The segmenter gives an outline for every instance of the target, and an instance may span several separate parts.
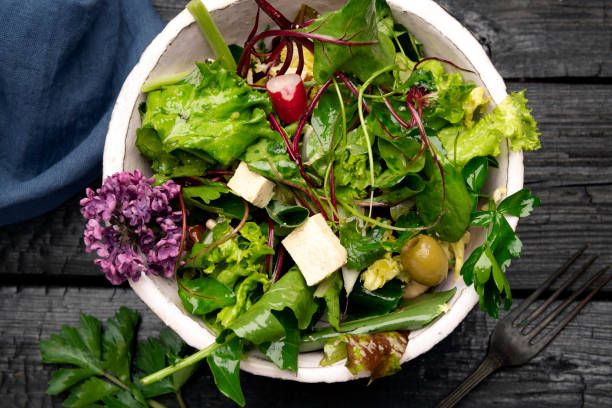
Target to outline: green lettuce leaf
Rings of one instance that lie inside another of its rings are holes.
[[[247,222],[237,235],[203,254],[198,256],[209,244],[195,243],[192,248],[190,258],[197,257],[191,266],[200,269],[208,277],[197,277],[191,280],[181,280],[188,289],[202,296],[195,296],[179,287],[179,296],[186,309],[198,314],[205,314],[220,309],[216,316],[216,320],[222,327],[226,328],[252,305],[254,296],[259,293],[259,289],[266,291],[269,285],[269,279],[264,270],[263,260],[265,256],[273,254],[274,250],[268,246],[267,239],[263,234],[259,226],[253,222]],[[217,224],[213,230],[213,241],[220,240],[231,232],[232,228],[228,220]]]
[[[500,144],[504,137],[508,139],[513,150],[534,150],[540,148],[536,123],[526,106],[527,100],[524,96],[524,91],[511,93],[489,114],[481,118],[470,130],[463,125],[447,127],[439,131],[439,136],[447,152],[447,157],[453,162],[460,167],[464,166],[471,158],[478,156],[497,156],[500,152]]]
[[[199,70],[199,83],[188,83],[166,86],[148,94],[145,113],[142,123],[143,128],[152,128],[156,130],[166,152],[171,152],[177,149],[192,149],[204,152],[223,165],[227,165],[244,153],[247,148],[260,137],[273,135],[265,116],[271,111],[271,104],[266,93],[255,90],[248,86],[243,79],[225,69],[217,61],[212,63],[196,63]]]

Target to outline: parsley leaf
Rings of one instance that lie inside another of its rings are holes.
[[[490,199],[493,209],[485,211],[473,211],[471,215],[471,226],[485,227],[487,231],[487,238],[481,246],[475,249],[462,266],[461,273],[466,284],[473,284],[480,297],[479,301],[481,310],[486,310],[489,315],[495,318],[499,317],[499,308],[504,298],[504,308],[508,311],[512,302],[512,295],[505,273],[511,262],[511,258],[520,258],[522,243],[515,233],[506,219],[504,215],[511,215],[521,217],[528,216],[536,206],[540,204],[540,200],[531,194],[528,189],[523,189],[505,198],[496,208]]]
[[[497,209],[499,213],[521,217],[525,217],[529,215],[535,207],[539,205],[540,201],[538,197],[532,196],[528,189],[524,188],[513,194],[505,198],[499,205]]]
[[[72,366],[61,368],[53,373],[47,393],[55,395],[68,391],[69,395],[64,402],[65,407],[89,407],[101,402],[112,408],[116,407],[141,408],[157,403],[146,399],[168,393],[177,393],[197,367],[192,365],[153,385],[143,387],[137,380],[141,377],[174,363],[187,353],[186,346],[178,336],[169,330],[162,331],[159,339],[151,338],[137,346],[134,365],[132,359],[139,315],[136,311],[122,307],[114,317],[107,320],[105,331],[99,320],[91,316],[81,314],[79,327],[63,326],[59,334],[54,334],[40,342],[42,361],[46,363],[68,364]]]

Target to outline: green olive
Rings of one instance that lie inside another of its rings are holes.
[[[448,273],[448,259],[445,253],[435,239],[426,235],[419,235],[410,240],[402,247],[401,254],[401,260],[404,267],[413,280],[423,285],[430,286],[435,286],[445,279]]]

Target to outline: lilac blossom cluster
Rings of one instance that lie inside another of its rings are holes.
[[[154,186],[154,178],[145,178],[140,170],[136,169],[133,174],[126,172],[117,173],[107,178],[101,187],[95,191],[88,188],[86,192],[87,197],[80,201],[82,214],[88,221],[83,234],[87,252],[96,251],[99,258],[93,261],[99,266],[111,283],[117,285],[128,279],[138,280],[142,272],[169,277],[173,276],[182,234],[181,222],[183,217],[181,211],[173,211],[169,202],[180,193],[181,187],[171,180],[159,186]]]

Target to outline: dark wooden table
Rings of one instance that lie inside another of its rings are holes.
[[[525,88],[541,130],[542,150],[525,155],[525,184],[542,199],[542,206],[519,225],[518,233],[524,244],[523,258],[514,262],[508,275],[517,304],[573,251],[587,241],[591,243],[591,252],[601,252],[599,266],[612,262],[612,2],[605,0],[505,0],[444,0],[440,2],[479,38],[512,91]],[[0,228],[0,407],[59,407],[61,400],[44,394],[53,367],[41,365],[37,342],[60,329],[61,324],[76,324],[80,311],[106,320],[123,304],[139,310],[143,318],[141,336],[156,334],[163,325],[126,286],[112,288],[92,263],[92,256],[85,253],[81,237],[83,226],[76,196],[56,210],[32,220]],[[527,365],[495,373],[463,401],[462,406],[612,407],[612,285],[608,285],[544,352]],[[405,365],[401,374],[377,381],[367,388],[364,380],[338,384],[300,384],[242,374],[242,385],[250,407],[368,406],[403,407],[430,407],[468,376],[485,354],[488,337],[496,322],[475,308],[455,331],[430,352]],[[208,368],[203,368],[184,390],[190,407],[230,407],[234,405],[217,391]],[[152,0],[155,7],[165,20],[173,18],[187,1],[183,0]]]

